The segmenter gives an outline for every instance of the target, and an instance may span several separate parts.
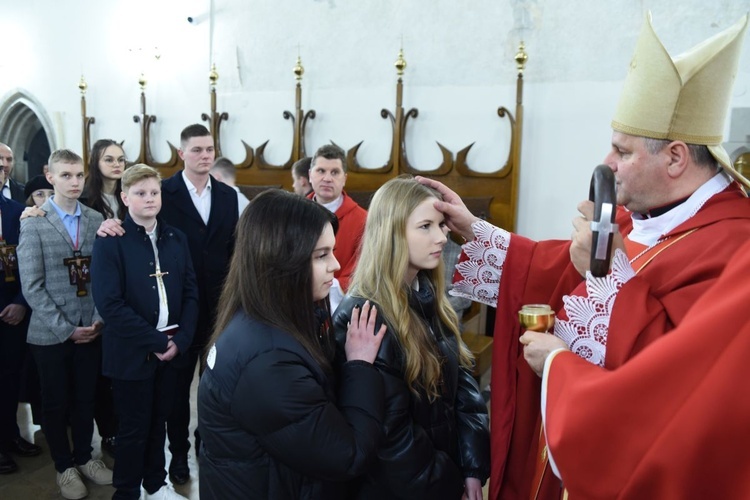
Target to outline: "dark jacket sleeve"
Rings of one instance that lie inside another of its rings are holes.
[[[384,337],[375,365],[383,376],[385,388],[385,440],[378,453],[378,463],[371,473],[372,479],[400,498],[460,498],[462,493],[463,477],[460,470],[447,453],[436,449],[424,429],[413,421],[411,410],[411,393],[399,370],[394,369],[392,361],[402,354],[390,327]],[[338,307],[333,320],[337,343],[341,346],[345,342],[347,327],[354,304],[362,306],[364,299],[347,296]],[[457,485],[462,489],[453,492]]]
[[[489,426],[489,418],[487,410],[487,405],[482,397],[477,383],[467,369],[459,366],[458,382],[455,405],[461,465],[464,477],[472,477],[480,479],[484,483],[489,476],[490,471]]]
[[[272,457],[304,475],[326,480],[342,481],[361,475],[372,461],[382,436],[383,402],[383,385],[381,376],[371,364],[361,361],[353,361],[345,364],[341,373],[338,407],[328,396],[323,386],[303,360],[295,353],[278,348],[254,357],[242,371],[233,396],[230,410],[234,418],[250,433],[256,436],[260,444]]]
[[[185,265],[182,271],[183,275],[182,283],[183,287],[181,301],[181,314],[179,320],[179,331],[172,339],[177,347],[180,354],[186,353],[193,341],[198,317],[199,299],[198,286],[186,237],[180,232],[179,244],[185,260]]]

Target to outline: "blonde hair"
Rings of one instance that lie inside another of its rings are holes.
[[[158,181],[161,181],[161,175],[157,170],[144,164],[136,164],[126,169],[121,178],[121,185],[122,191],[127,192],[131,186],[145,179],[154,178]]]
[[[398,177],[387,182],[375,193],[369,207],[359,260],[354,274],[350,291],[352,295],[368,299],[378,304],[378,310],[394,333],[402,348],[405,356],[405,381],[412,392],[418,397],[422,389],[432,401],[440,396],[441,362],[437,347],[427,326],[409,305],[410,285],[405,280],[409,264],[409,250],[406,238],[406,222],[417,206],[428,198],[442,199],[439,193],[419,183],[408,175]],[[442,333],[455,336],[459,350],[457,354],[461,365],[470,369],[473,363],[473,356],[460,337],[457,315],[446,298],[442,259],[436,269],[419,271],[428,280],[434,291],[435,310],[440,321],[449,330]]]

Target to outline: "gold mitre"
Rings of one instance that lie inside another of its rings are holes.
[[[737,71],[742,43],[748,22],[748,15],[744,16],[734,25],[699,44],[688,51],[672,59],[654,32],[650,11],[646,17],[612,123],[612,129],[627,134],[658,139],[679,140],[689,144],[707,145],[711,153],[730,175],[750,188],[750,182],[735,170],[727,153],[722,145],[724,124]]]

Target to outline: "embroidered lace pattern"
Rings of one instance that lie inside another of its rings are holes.
[[[449,293],[454,296],[462,297],[485,304],[492,307],[496,307],[499,291],[499,287],[503,266],[510,243],[511,233],[496,227],[484,221],[477,221],[472,226],[475,236],[474,240],[466,243],[462,247],[463,252],[467,255],[468,260],[458,263],[456,267],[461,279],[455,283],[453,288]]]
[[[621,287],[636,274],[625,253],[617,249],[612,261],[612,272],[603,278],[595,278],[588,272],[586,279],[586,296],[567,296],[563,297],[564,308],[569,320],[557,319],[554,329],[554,334],[565,342],[574,353],[590,362],[603,367],[605,358],[609,322],[617,294]]]

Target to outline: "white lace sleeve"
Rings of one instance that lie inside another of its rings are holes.
[[[564,309],[569,320],[558,319],[554,327],[554,334],[565,342],[574,353],[590,362],[599,366],[604,366],[609,322],[617,295],[622,286],[633,277],[635,273],[625,253],[617,249],[612,260],[612,270],[607,276],[600,278],[594,278],[589,271],[586,277],[586,296],[573,295],[563,297]]]
[[[460,279],[454,283],[454,287],[449,293],[454,296],[462,297],[485,304],[492,307],[496,307],[502,270],[509,246],[512,233],[494,226],[485,221],[477,221],[472,226],[475,236],[474,240],[466,243],[461,248],[469,259],[456,265],[456,269],[460,275]]]

